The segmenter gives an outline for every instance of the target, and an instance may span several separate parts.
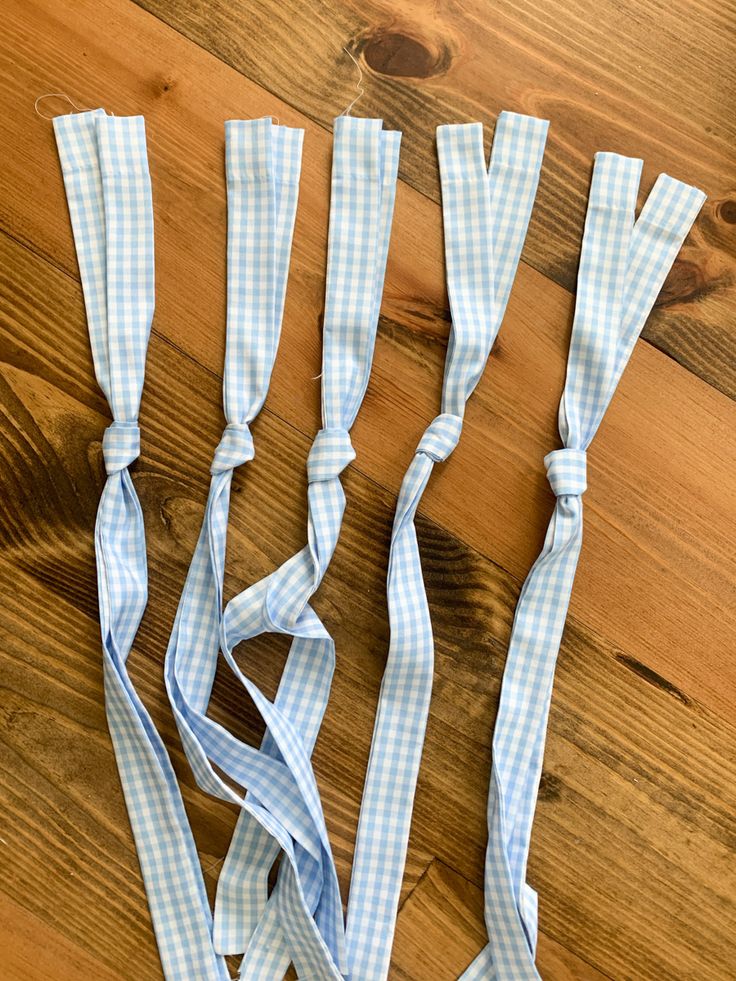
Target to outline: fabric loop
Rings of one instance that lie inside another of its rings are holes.
[[[563,448],[546,454],[544,460],[548,481],[556,497],[571,496],[580,496],[587,490],[587,455],[584,450],[568,448]]]
[[[122,471],[138,458],[140,454],[140,430],[136,422],[113,422],[104,432],[102,446],[106,472],[109,475]]]
[[[349,434],[364,397],[372,362],[390,232],[398,166],[400,134],[383,131],[381,120],[340,117],[335,122],[322,354],[322,427],[308,456],[308,543],[270,576],[232,599],[223,612],[222,653],[237,674],[231,641],[237,634],[250,639],[265,631],[285,632],[293,638],[274,703],[263,702],[259,707],[268,728],[261,748],[267,758],[285,761],[309,808],[307,832],[317,831],[322,845],[321,868],[311,868],[296,841],[292,847],[274,834],[273,797],[279,790],[249,792],[219,878],[215,909],[214,944],[221,953],[245,952],[240,976],[254,981],[285,976],[291,960],[298,976],[340,981],[350,973],[346,949],[343,906],[310,758],[328,700],[335,663],[335,644],[308,602],[324,576],[338,539],[346,499],[338,475],[355,458]],[[278,857],[279,847],[284,850],[273,892],[268,896],[268,872]]]
[[[348,431],[344,429],[322,429],[317,433],[307,460],[307,472],[309,484],[319,481],[328,481],[338,477],[345,468],[354,460],[356,455],[352,445]]]
[[[462,428],[462,418],[456,415],[448,413],[442,413],[435,418],[426,429],[418,445],[416,453],[422,453],[428,456],[435,462],[443,462],[448,458],[458,444]]]
[[[84,295],[95,374],[116,421],[105,431],[102,446],[107,474],[121,473],[120,480],[108,480],[102,494],[94,527],[106,716],[141,868],[166,981],[230,981],[226,963],[213,949],[212,920],[199,858],[173,768],[165,746],[127,671],[127,662],[147,601],[146,539],[142,508],[125,468],[139,455],[140,439],[137,421],[154,305],[154,241],[152,200],[143,117],[110,117],[102,110],[57,116],[54,125]]]
[[[255,454],[253,441],[249,426],[245,423],[239,424],[227,424],[223,432],[222,438],[216,449],[210,471],[214,475],[233,469],[253,459]]]

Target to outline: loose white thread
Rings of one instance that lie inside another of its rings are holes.
[[[46,115],[39,110],[39,103],[46,99],[53,98],[61,99],[67,101],[77,112],[85,111],[80,107],[65,93],[48,93],[38,96],[34,103],[34,109],[37,115],[41,118],[49,121],[53,119],[53,115]]]
[[[353,62],[358,71],[358,78],[356,86],[357,95],[347,107],[341,115],[345,116],[349,116],[351,111],[354,106],[364,94],[364,89],[362,86],[363,72],[360,64],[348,48],[344,46],[343,49]]]

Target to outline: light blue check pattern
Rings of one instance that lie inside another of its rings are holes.
[[[347,921],[348,957],[352,981],[384,981],[388,972],[417,780],[432,689],[434,661],[433,637],[414,522],[416,511],[436,463],[446,460],[459,441],[466,404],[483,372],[504,315],[525,238],[538,183],[548,126],[546,121],[504,111],[497,121],[489,169],[485,164],[482,124],[446,125],[436,131],[441,180],[447,278],[452,317],[452,329],[446,361],[441,411],[424,433],[401,485],[392,533],[387,586],[391,644],[382,683],[358,829]]]
[[[586,488],[586,451],[597,430],[643,326],[682,243],[705,200],[701,191],[661,174],[635,223],[634,216],[642,162],[610,153],[599,153],[595,160],[579,269],[577,297],[566,381],[559,412],[559,426],[563,448],[546,455],[544,462],[556,504],[543,548],[522,589],[515,614],[493,740],[493,757],[488,809],[488,840],[485,881],[485,915],[489,942],[462,976],[466,981],[536,981],[537,895],[526,881],[527,858],[542,763],[555,666],[582,541],[582,495]]]
[[[179,605],[165,661],[166,685],[183,744],[199,786],[224,800],[240,803],[243,798],[220,777],[212,762],[224,768],[237,748],[232,736],[206,716],[218,659],[225,555],[230,493],[234,468],[254,458],[254,449],[249,427],[261,409],[267,393],[280,335],[297,201],[304,131],[271,124],[271,119],[226,122],[226,168],[228,203],[228,308],[223,397],[226,426],[213,458],[209,494],[202,528]],[[280,771],[272,775],[274,789],[284,780],[283,765],[265,761]],[[256,760],[257,779],[267,779],[269,772]],[[256,749],[248,747],[245,760],[258,756]]]
[[[220,615],[232,469],[253,457],[249,425],[263,406],[279,339],[300,172],[302,133],[261,120],[227,123],[228,237],[228,319],[224,390],[226,427],[214,457],[208,505],[166,656],[166,683],[185,750],[201,788],[242,808],[220,881],[214,927],[194,842],[167,752],[128,676],[126,664],[147,599],[146,547],[141,510],[127,466],[139,455],[138,414],[153,307],[153,219],[143,119],[108,117],[100,110],[57,118],[54,123],[84,292],[95,371],[114,418],[102,441],[107,475],[95,531],[106,706],[110,730],[167,981],[226,981],[224,953],[244,951],[241,978],[274,981],[293,962],[301,979],[381,981],[387,974],[432,681],[433,643],[414,525],[416,510],[435,463],[447,458],[458,442],[466,402],[480,378],[506,308],[537,186],[548,124],[507,112],[500,116],[487,173],[480,125],[438,128],[448,282],[453,319],[440,415],[427,427],[401,487],[392,536],[388,584],[391,641],[365,786],[345,933],[336,873],[310,758],[328,699],[335,654],[333,641],[309,604],[334,551],[346,502],[338,475],[354,457],[349,435],[368,383],[386,261],[398,163],[399,133],[383,133],[381,120],[336,120],[323,355],[323,426],[309,455],[308,545],[269,577],[235,597]],[[700,192],[662,174],[635,224],[634,211],[642,162],[610,154],[597,155],[580,264],[575,320],[559,423],[563,446],[544,459],[557,504],[542,552],[522,589],[511,638],[494,737],[486,869],[487,945],[462,976],[467,981],[522,981],[539,978],[535,965],[537,896],[526,882],[526,867],[554,670],[582,539],[582,494],[586,488],[586,453],[671,264],[705,198]],[[265,719],[267,732],[260,750],[243,743],[207,716],[220,640],[224,656]],[[232,649],[241,641],[265,632],[287,633],[294,639],[276,699],[269,701],[236,664]],[[276,886],[268,897],[268,874],[281,853]]]
[[[146,547],[142,511],[127,467],[139,456],[138,415],[148,340],[154,307],[153,217],[143,118],[107,117],[102,110],[58,117],[54,124],[84,293],[96,377],[114,417],[102,440],[107,479],[99,506],[95,532],[106,707],[110,732],[136,844],[165,976],[171,981],[226,981],[229,977],[223,959],[216,954],[212,945],[211,920],[201,869],[174,772],[163,744],[128,675],[126,664],[147,600]]]
[[[220,616],[230,466],[253,456],[246,425],[262,403],[270,373],[288,259],[285,242],[286,221],[277,219],[284,178],[276,174],[275,207],[263,182],[257,199],[250,190],[249,240],[242,243],[239,263],[231,263],[230,297],[249,308],[247,337],[236,340],[240,354],[231,363],[229,324],[225,404],[229,423],[215,460],[208,513],[182,601],[167,659],[167,684],[187,755],[199,785],[209,793],[241,805],[242,813],[218,885],[213,943],[219,952],[245,952],[240,976],[276,978],[293,961],[301,977],[342,977],[346,971],[343,913],[336,873],[310,759],[334,671],[334,643],[308,603],[326,571],[337,541],[345,502],[339,476],[354,455],[348,434],[363,399],[370,372],[388,247],[398,163],[399,133],[383,133],[382,121],[339,118],[335,130],[323,356],[323,425],[308,458],[309,504],[308,545],[273,573],[232,599]],[[218,626],[223,655],[264,718],[268,730],[260,750],[238,740],[206,715],[217,658]],[[294,639],[276,700],[270,702],[241,670],[231,652],[239,642],[265,632],[289,633]],[[280,852],[282,858],[276,885],[269,899],[268,874]],[[261,173],[268,161],[262,156],[248,161],[249,172]],[[277,256],[275,275],[267,257],[275,252]],[[242,795],[224,776],[248,792]],[[229,403],[238,390],[242,401]]]

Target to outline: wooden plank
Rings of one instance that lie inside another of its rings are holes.
[[[483,925],[483,894],[481,890],[438,861],[434,861],[400,911],[397,923],[393,969],[395,979],[430,978],[434,981],[455,981],[487,941]],[[541,933],[538,941],[537,966],[545,981],[603,981],[608,976],[596,970]],[[443,944],[429,944],[426,938],[441,935]]]
[[[0,616],[4,694],[0,736],[0,819],[8,832],[2,890],[112,970],[124,954],[135,978],[160,976],[102,711],[91,537],[97,498],[103,482],[99,442],[105,419],[91,378],[79,292],[72,278],[4,238],[3,268],[11,272],[12,317],[2,318],[3,365],[0,432],[3,557],[0,572],[5,600]],[[729,979],[736,920],[736,809],[736,729],[640,663],[638,649],[621,650],[572,617],[561,653],[530,872],[531,882],[540,892],[543,932],[572,957],[611,977]],[[489,738],[519,581],[426,517],[418,527],[437,645],[436,684],[416,805],[405,897],[435,857],[477,888],[481,887]],[[181,755],[163,689],[161,659],[204,507],[209,457],[219,435],[218,379],[154,334],[143,420],[143,454],[134,475],[147,520],[152,598],[132,658],[133,674],[174,757],[211,888],[225,850],[235,814],[197,793]],[[387,643],[384,584],[393,495],[353,469],[345,476],[349,506],[342,539],[316,604],[336,640],[339,669],[314,761],[344,891],[347,887],[363,773]],[[259,577],[303,543],[306,437],[267,410],[256,425],[257,460],[235,479],[227,593]],[[244,737],[256,740],[261,726],[228,673],[218,677],[212,714]],[[281,638],[249,644],[240,657],[266,693],[273,692],[286,648]],[[444,935],[426,944],[441,954]],[[397,944],[397,971],[406,955]]]
[[[106,967],[97,960],[86,955],[80,948],[49,928],[47,924],[10,900],[4,895],[0,895],[0,934],[6,938],[12,938],[12,942],[5,942],[3,948],[3,976],[6,981],[18,981],[35,977],[53,978],[57,981],[77,981],[93,978],[97,981],[122,981],[124,975]]]
[[[256,0],[243,6],[220,0],[205,4],[192,0],[138,0],[141,5],[324,127],[355,97],[355,70],[342,48],[347,45],[360,59],[365,93],[356,110],[359,114],[381,116],[405,131],[401,174],[413,186],[437,201],[438,191],[432,144],[435,125],[448,121],[491,120],[506,107],[548,117],[553,124],[527,256],[533,266],[570,290],[576,274],[578,245],[592,155],[604,148],[644,158],[646,187],[662,169],[702,187],[710,198],[691,244],[678,261],[645,334],[651,342],[731,397],[736,393],[736,339],[732,324],[736,255],[734,184],[736,131],[729,107],[736,97],[736,14],[732,2],[676,0],[664,6],[656,0],[597,3],[594,19],[585,0],[562,4],[548,0],[467,1],[439,7],[433,0],[417,0],[409,5],[388,0],[328,0],[307,13],[301,0],[274,5],[270,0]]]
[[[691,696],[734,720],[736,669],[730,654],[736,643],[736,559],[732,546],[736,523],[736,413],[733,404],[647,345],[640,345],[591,452],[585,545],[572,602],[572,614]],[[276,112],[285,123],[305,123],[305,119],[141,10],[112,0],[102,0],[106,31],[89,43],[90,7],[41,4],[14,10],[7,23],[15,61],[13,79],[0,92],[0,106],[10,113],[27,92],[66,88],[87,104],[102,100],[117,112],[144,111],[148,120],[157,220],[158,306],[155,329],[210,370],[220,373],[224,336],[224,191],[222,179],[222,118],[248,111],[254,115]],[[424,513],[521,580],[539,551],[552,503],[540,460],[558,441],[555,418],[564,372],[572,304],[568,293],[528,267],[520,271],[506,323],[485,377],[469,406],[463,440],[450,462],[438,472],[423,501]],[[437,409],[448,324],[443,279],[439,208],[427,198],[403,184],[399,194],[382,321],[372,381],[354,433],[360,471],[395,492],[420,433]],[[305,434],[318,427],[319,317],[323,294],[329,140],[321,128],[310,124],[284,333],[268,403],[275,413]],[[18,193],[0,196],[1,225],[74,275],[75,263],[60,179],[47,179],[58,170],[50,127],[29,112],[19,127],[7,181]],[[161,428],[176,410],[166,390],[152,392],[156,401],[149,425]],[[34,296],[34,314],[51,299]],[[214,426],[220,395],[214,395],[211,411]],[[678,306],[674,301],[660,315],[669,318]],[[133,50],[123,40],[135,35]]]

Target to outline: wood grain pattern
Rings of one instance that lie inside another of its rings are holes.
[[[736,646],[736,560],[731,543],[735,529],[736,411],[733,404],[647,346],[640,345],[590,454],[591,490],[586,496],[586,540],[572,610],[624,649],[636,648],[648,667],[732,717],[736,691],[736,666],[729,654]],[[149,124],[157,220],[158,301],[156,330],[219,375],[223,353],[225,217],[222,172],[222,118],[245,104],[253,115],[276,112],[284,122],[309,123],[133,6],[102,0],[109,36],[92,51],[78,43],[88,21],[83,6],[40,8],[35,26],[44,39],[44,63],[71,75],[68,87],[85,94],[100,88],[118,112],[145,110]],[[425,512],[521,579],[538,553],[552,505],[541,460],[557,444],[556,409],[564,377],[572,304],[569,294],[529,268],[522,268],[490,368],[469,407],[462,445],[430,485],[422,504]],[[402,185],[399,196],[373,380],[354,432],[360,470],[378,482],[397,490],[410,453],[437,406],[448,325],[443,281],[439,208],[423,196]],[[271,409],[306,435],[318,428],[319,318],[323,294],[329,139],[321,129],[310,126],[284,332],[269,397]],[[22,192],[0,214],[0,222],[23,242],[32,232],[35,250],[51,241],[53,261],[77,275],[61,181],[44,181],[44,172],[58,168],[51,131],[31,115],[20,136],[11,176]],[[27,16],[10,25],[20,84],[26,91],[40,87],[35,47],[24,52]],[[170,69],[177,63],[184,77],[201,79],[201,92],[191,86],[180,96]],[[121,59],[119,38],[135,32],[137,64]],[[163,397],[153,427],[170,418],[178,408]],[[3,97],[8,113],[22,95],[10,89]],[[469,482],[475,493],[465,499],[455,490]],[[66,53],[70,46],[81,54],[70,66]],[[652,575],[652,567],[668,569],[668,577]],[[195,290],[181,290],[181,282],[197,282]],[[389,443],[380,434],[396,433]]]
[[[402,909],[398,920],[394,969],[396,979],[412,979],[418,977],[431,977],[441,981],[455,981],[486,940],[482,927],[483,892],[436,859],[431,864]],[[543,977],[548,981],[559,978],[568,981],[604,981],[608,976],[596,970],[542,934],[539,941],[537,962]],[[427,945],[426,938],[436,932],[441,933],[445,941],[442,945]]]
[[[318,4],[288,0],[275,11],[271,0],[238,4],[223,0],[138,0],[141,5],[325,128],[355,95],[355,71],[342,48],[357,54],[366,75],[360,113],[381,116],[405,132],[401,172],[410,185],[438,201],[437,168],[429,167],[436,125],[448,121],[491,120],[505,107],[552,119],[544,175],[535,207],[537,216],[525,252],[531,265],[568,289],[573,288],[590,161],[597,150],[609,149],[644,158],[647,187],[661,169],[702,187],[710,197],[691,247],[677,262],[645,335],[651,342],[730,396],[736,395],[735,339],[728,311],[733,306],[736,271],[736,131],[724,107],[736,100],[736,10],[732,2],[676,0],[664,6],[656,0],[596,4],[594,18],[586,0],[562,4],[553,0],[507,0],[491,5],[485,0],[466,0],[461,4],[392,0],[327,0]],[[303,21],[306,29],[294,32],[293,25]]]
[[[146,115],[156,208],[158,300],[142,410],[143,454],[134,471],[150,542],[151,600],[131,660],[133,675],[173,755],[211,892],[236,815],[193,787],[166,702],[160,664],[205,504],[209,459],[219,437],[225,255],[222,119],[271,113],[309,130],[284,333],[267,407],[254,428],[258,458],[235,478],[226,588],[229,594],[262,575],[304,543],[306,454],[316,427],[330,139],[323,126],[352,83],[332,47],[350,42],[373,73],[361,111],[379,111],[407,133],[375,369],[355,435],[358,461],[344,476],[349,504],[340,545],[315,603],[338,643],[338,670],[315,764],[345,895],[375,703],[388,641],[384,592],[390,518],[403,469],[438,400],[448,323],[430,127],[436,117],[493,116],[501,103],[554,115],[561,136],[552,144],[526,257],[491,365],[470,407],[462,443],[425,495],[419,533],[437,643],[436,680],[391,977],[432,981],[455,977],[483,943],[481,887],[489,740],[515,600],[552,510],[540,459],[552,447],[572,309],[570,288],[591,151],[603,143],[644,156],[679,175],[726,186],[732,121],[709,87],[729,85],[727,7],[698,4],[703,33],[691,46],[677,23],[685,8],[660,10],[646,59],[640,41],[656,22],[648,1],[626,25],[608,2],[592,26],[575,4],[362,5],[166,4],[152,16],[126,0],[12,3],[5,10],[0,70],[0,110],[14,123],[0,193],[0,582],[0,847],[3,978],[158,979],[161,974],[102,709],[92,529],[103,478],[100,439],[109,414],[94,381],[74,254],[51,130],[31,112],[28,93],[65,90],[82,102]],[[640,344],[591,454],[585,546],[559,665],[530,871],[541,898],[540,970],[551,981],[731,979],[736,908],[736,766],[735,569],[736,410],[727,396],[733,347],[725,311],[732,291],[728,196],[698,224],[650,326],[650,338],[681,362]],[[251,741],[261,732],[257,715],[225,671],[217,679],[212,714]],[[246,646],[238,656],[265,691],[274,691],[287,647],[272,637]],[[678,58],[692,73],[689,90],[676,70]]]
[[[9,978],[53,977],[61,981],[75,981],[80,978],[94,978],[98,981],[120,981],[121,975],[108,969],[98,961],[88,956],[77,946],[54,932],[44,920],[35,917],[3,895],[0,899],[0,929],[5,940],[3,944],[3,974]],[[43,944],[39,944],[38,937],[43,935]],[[13,943],[6,942],[12,937]]]

